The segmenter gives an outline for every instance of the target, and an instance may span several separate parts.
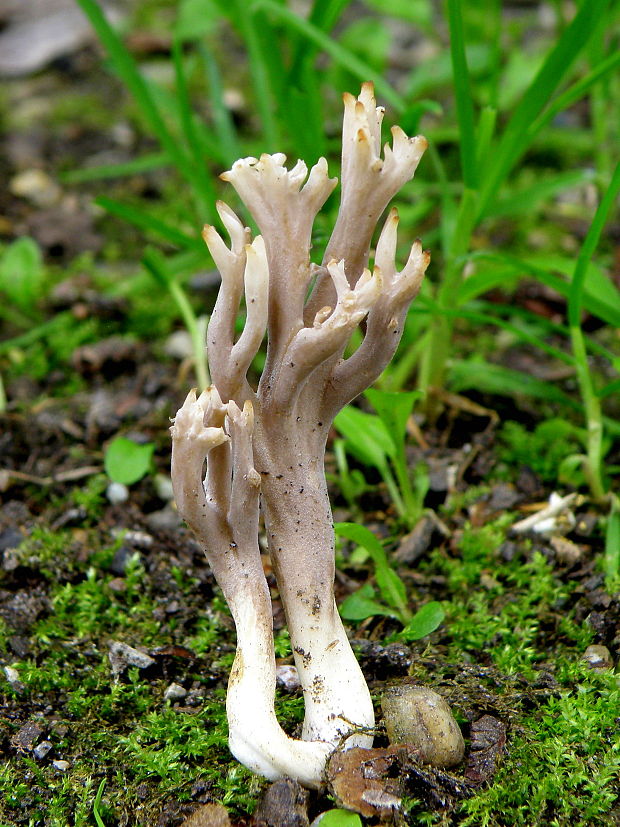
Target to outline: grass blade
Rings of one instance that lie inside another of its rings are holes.
[[[454,360],[449,370],[451,389],[457,393],[470,389],[510,397],[522,395],[546,400],[569,406],[575,410],[582,411],[581,404],[555,386],[549,383],[527,374],[484,361],[472,361]]]
[[[550,287],[568,299],[570,291],[570,282],[551,271],[526,260],[505,254],[482,251],[470,255],[469,261],[484,260],[505,265],[517,275],[527,274],[546,286]],[[589,284],[586,277],[582,299],[582,305],[586,310],[612,326],[620,328],[620,301],[615,301],[618,291],[608,279],[605,283],[605,296],[601,290],[595,290],[595,283]],[[465,302],[505,282],[506,274],[497,272],[495,277],[485,274],[473,274],[460,288],[457,297],[457,303]],[[606,293],[612,294],[613,298],[607,299]]]
[[[579,326],[581,313],[584,282],[589,262],[597,246],[609,213],[620,190],[620,162],[618,162],[609,185],[600,203],[583,243],[578,257],[569,292],[568,317],[570,327]]]
[[[610,183],[600,203],[583,243],[578,257],[569,291],[568,304],[568,316],[572,348],[575,359],[578,384],[585,412],[588,439],[586,473],[592,494],[599,501],[605,497],[605,488],[602,469],[603,449],[603,432],[604,426],[600,400],[596,393],[592,376],[588,363],[585,339],[581,325],[582,301],[584,282],[589,263],[597,246],[609,213],[620,190],[620,162],[618,162]]]
[[[529,142],[558,114],[578,101],[599,81],[608,76],[620,66],[620,51],[613,53],[599,63],[594,69],[555,98],[550,104],[537,118],[533,120],[528,129]]]
[[[99,810],[101,803],[104,788],[106,784],[106,779],[104,778],[100,783],[99,787],[97,791],[93,805],[93,815],[97,824],[97,827],[105,827],[104,821],[101,817]]]
[[[503,182],[518,159],[525,152],[531,141],[529,127],[546,106],[566,73],[590,38],[606,8],[610,0],[585,0],[571,23],[565,29],[517,106],[496,149],[495,160],[488,174],[483,182],[478,214],[484,215]]]
[[[151,153],[123,163],[104,165],[90,168],[71,170],[59,174],[59,180],[66,184],[77,184],[86,182],[131,176],[163,168],[171,165],[171,159],[164,153]]]
[[[472,189],[477,189],[478,179],[476,157],[476,144],[474,124],[474,111],[469,72],[465,51],[465,45],[460,0],[448,0],[448,20],[450,31],[450,44],[457,115],[460,139],[459,143],[463,181],[466,187]]]
[[[620,378],[609,383],[599,390],[597,392],[597,396],[601,399],[605,398],[615,393],[620,393]]]
[[[376,70],[343,47],[310,22],[300,17],[289,9],[270,0],[259,0],[251,7],[253,11],[264,9],[283,21],[287,26],[299,32],[332,57],[337,63],[345,68],[361,81],[369,80],[373,82],[377,93],[381,95],[397,112],[403,111],[406,106],[404,99],[399,95],[392,88]]]
[[[593,171],[588,169],[582,170],[570,170],[543,179],[531,186],[516,189],[513,194],[505,198],[499,199],[491,205],[486,215],[494,217],[507,216],[513,216],[531,213],[538,203],[552,198],[567,189],[581,186],[595,179]]]
[[[485,324],[492,325],[509,332],[516,336],[521,341],[531,345],[559,361],[571,365],[575,363],[571,355],[549,344],[543,339],[525,330],[510,322],[504,320],[495,313],[500,309],[497,305],[492,305],[493,314],[470,310],[466,307],[460,308],[456,311],[451,311],[447,314],[459,318],[465,318],[477,324]],[[520,315],[532,318],[532,314],[524,313]],[[506,307],[507,312],[514,312],[514,308]]]
[[[91,23],[110,58],[113,68],[132,94],[150,128],[159,141],[166,154],[173,160],[178,169],[189,181],[193,183],[194,172],[179,144],[170,133],[160,112],[153,99],[147,84],[138,69],[131,55],[114,29],[108,22],[96,0],[77,0],[78,4]]]
[[[175,39],[172,48],[172,60],[175,73],[176,101],[180,124],[192,156],[192,167],[194,171],[193,188],[198,196],[198,208],[204,215],[211,216],[216,196],[214,187],[206,165],[201,142],[198,137],[195,115],[192,108],[183,60],[182,46],[179,40]]]
[[[272,94],[269,69],[267,63],[267,56],[263,50],[258,32],[259,24],[253,7],[249,8],[242,0],[230,0],[228,15],[243,38],[247,49],[257,109],[260,117],[268,152],[276,152],[280,147],[280,133],[274,113],[274,98]],[[274,38],[271,45],[272,49],[277,48],[278,38]],[[261,26],[264,21],[260,19]]]
[[[316,43],[303,36],[298,31],[293,33],[294,42],[293,53],[289,75],[289,81],[300,88],[304,88],[301,84],[307,77],[306,69],[316,54],[318,47]],[[351,2],[351,0],[315,0],[307,18],[309,23],[326,34],[333,28],[343,12]]]
[[[221,76],[217,62],[207,48],[200,44],[198,49],[206,71],[209,93],[209,99],[213,113],[214,128],[218,143],[225,157],[225,163],[228,168],[244,154],[241,149],[231,114],[224,100],[224,89]]]
[[[285,87],[288,128],[295,143],[298,156],[305,159],[309,165],[315,163],[318,158],[327,154],[326,141],[323,125],[325,119],[323,109],[324,101],[320,84],[320,77],[315,68],[316,56],[319,50],[317,43],[302,35],[301,31],[290,29],[289,34],[290,46],[292,57]],[[327,35],[336,23],[351,0],[315,0],[307,18],[309,23]]]
[[[174,245],[186,249],[194,249],[204,252],[204,245],[200,239],[186,234],[172,226],[135,207],[127,205],[102,195],[94,201],[110,213],[140,228],[151,232]]]
[[[206,338],[192,307],[186,293],[176,278],[168,271],[165,259],[156,250],[150,249],[144,254],[143,265],[159,284],[166,287],[177,306],[192,340],[194,355],[194,364],[198,385],[201,391],[209,387],[210,379],[206,353]]]
[[[497,111],[495,107],[488,106],[483,108],[480,114],[476,138],[476,168],[479,175],[481,170],[485,168],[489,161],[489,150],[495,129],[497,115]]]
[[[612,501],[612,507],[608,519],[605,541],[604,564],[605,572],[608,578],[616,578],[620,572],[620,504],[615,497]]]

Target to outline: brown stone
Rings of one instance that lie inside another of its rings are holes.
[[[416,749],[422,762],[437,767],[452,767],[462,760],[465,748],[463,736],[447,702],[441,695],[425,687],[409,684],[401,684],[390,688],[384,693],[381,703],[388,737],[391,743],[408,744]]]
[[[222,805],[218,803],[210,803],[202,806],[180,825],[180,827],[229,827],[230,821],[226,808]]]
[[[287,778],[275,782],[268,787],[257,807],[252,822],[253,827],[309,827],[308,808],[308,792],[297,782]]]

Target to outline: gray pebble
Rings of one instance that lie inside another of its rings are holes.
[[[114,505],[122,503],[127,501],[129,497],[129,491],[126,485],[115,482],[111,482],[106,489],[106,495],[110,503]]]
[[[111,641],[109,644],[109,653],[108,655],[114,676],[117,677],[129,666],[134,666],[140,669],[145,669],[154,664],[154,659],[147,654],[128,645],[119,641]]]
[[[166,689],[164,693],[164,699],[172,701],[184,699],[187,695],[187,691],[184,687],[177,683],[171,683]]]
[[[50,741],[43,741],[33,748],[33,753],[36,759],[41,760],[46,757],[51,750],[53,746]]]
[[[297,668],[293,665],[283,664],[276,667],[276,681],[278,686],[291,693],[297,691],[300,687],[300,682]]]

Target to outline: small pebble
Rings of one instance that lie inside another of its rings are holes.
[[[122,503],[127,501],[129,497],[129,491],[126,485],[115,482],[111,482],[106,489],[106,495],[110,503],[114,505]]]
[[[175,530],[181,524],[181,519],[177,511],[172,508],[169,503],[162,509],[149,513],[146,519],[149,529],[156,533],[162,530]]]
[[[69,731],[69,727],[65,723],[61,721],[53,721],[50,726],[50,730],[59,738],[63,738],[67,735]]]
[[[591,645],[586,648],[582,659],[593,669],[604,669],[612,667],[612,661],[611,654],[608,648],[602,645]]]
[[[167,502],[171,501],[174,497],[171,479],[169,475],[161,474],[156,474],[154,478],[154,484],[157,495],[162,501]]]
[[[124,531],[123,538],[124,542],[132,546],[144,549],[148,549],[152,547],[154,540],[153,536],[143,531],[133,530]]]
[[[42,170],[34,168],[20,172],[12,178],[9,184],[9,188],[12,194],[25,199],[38,207],[44,208],[54,206],[61,198],[61,189],[51,177]]]
[[[482,572],[480,576],[480,584],[484,589],[489,590],[500,588],[500,583],[496,579],[486,572]]]
[[[108,588],[113,592],[118,594],[122,593],[126,591],[127,585],[125,581],[122,577],[117,577],[108,582]]]
[[[193,353],[193,343],[191,337],[187,331],[179,330],[172,333],[167,339],[164,344],[164,352],[169,356],[179,359],[183,359],[191,357]]]
[[[43,741],[35,747],[34,746],[33,753],[37,759],[41,760],[46,757],[51,750],[53,746],[50,741]]]
[[[117,677],[129,666],[134,666],[140,669],[146,669],[154,664],[155,660],[146,653],[136,649],[126,644],[119,641],[112,641],[108,644],[110,650],[108,656],[114,676]]]
[[[24,690],[24,685],[21,681],[19,676],[19,672],[14,668],[10,666],[5,666],[4,669],[7,681],[13,690],[19,693]]]
[[[132,545],[124,543],[116,550],[109,569],[116,575],[123,576],[126,572],[128,566],[140,559],[138,551],[137,553]]]
[[[300,687],[300,682],[297,669],[294,665],[283,664],[276,667],[276,682],[279,687],[290,693],[297,691]]]
[[[68,770],[71,766],[69,762],[65,760],[54,760],[52,763],[54,767],[58,770],[63,772]]]
[[[187,695],[187,691],[184,687],[177,683],[171,683],[166,689],[164,693],[164,699],[172,701],[184,699]]]
[[[385,724],[390,744],[409,744],[419,751],[422,761],[436,767],[450,767],[459,763],[463,758],[465,747],[463,736],[448,704],[442,696],[430,689],[416,685],[405,684],[389,688],[384,694],[381,701]]]
[[[559,536],[551,536],[550,543],[555,553],[556,559],[561,563],[567,565],[574,565],[582,558],[582,551],[579,546],[567,538]]]

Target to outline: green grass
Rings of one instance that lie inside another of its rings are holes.
[[[478,278],[476,293],[464,276],[467,260],[481,249],[477,235],[492,231],[497,222],[522,216],[526,205],[550,205],[567,190],[588,180],[592,156],[600,161],[593,178],[602,193],[611,177],[614,130],[600,116],[600,98],[603,87],[617,106],[620,97],[613,75],[620,61],[613,42],[619,15],[609,0],[581,3],[573,20],[558,19],[557,32],[545,35],[535,54],[519,59],[520,41],[532,21],[526,14],[508,26],[498,2],[485,15],[458,0],[450,0],[445,11],[450,41],[435,41],[441,70],[426,74],[424,65],[410,69],[397,92],[374,67],[373,38],[369,37],[366,51],[347,34],[366,24],[369,32],[381,32],[390,10],[378,4],[382,18],[363,17],[334,31],[349,6],[347,0],[334,4],[316,0],[306,20],[283,4],[264,0],[250,4],[214,2],[199,11],[195,3],[182,3],[171,56],[175,88],[160,88],[144,77],[138,64],[100,13],[96,0],[79,0],[109,54],[112,69],[129,90],[144,121],[168,161],[184,181],[200,214],[193,227],[181,233],[178,225],[136,205],[129,206],[107,198],[100,201],[108,210],[174,245],[200,254],[199,227],[211,215],[216,192],[211,183],[214,173],[231,162],[231,147],[238,155],[283,149],[310,162],[331,149],[325,141],[324,120],[337,117],[333,109],[341,92],[364,80],[373,79],[379,98],[388,105],[388,120],[401,119],[407,128],[417,129],[425,112],[432,112],[421,125],[431,140],[430,156],[410,191],[424,204],[424,214],[437,202],[426,236],[434,240],[435,276],[429,282],[424,325],[414,333],[420,344],[406,343],[401,351],[407,367],[394,366],[400,388],[417,367],[420,388],[442,387],[449,381],[455,316],[478,321],[470,302],[490,287],[490,279]],[[228,70],[219,59],[217,35],[237,38],[246,57],[253,90],[252,107],[260,119],[259,137],[242,132],[231,119],[222,92]],[[558,151],[555,120],[577,103],[591,105],[598,119],[594,134],[567,127]],[[591,421],[595,394],[588,392],[587,341],[580,349],[572,332],[573,355],[582,393],[586,393]],[[413,12],[395,7],[392,13],[426,29],[426,38],[436,38],[428,3],[421,2]],[[212,100],[212,122],[196,115],[198,96]],[[495,387],[513,393],[514,378],[496,370]],[[572,149],[576,133],[583,139],[583,149],[575,164]],[[415,97],[422,92],[440,99],[439,108]],[[468,299],[454,302],[454,295],[468,284]],[[566,158],[539,162],[535,156],[566,154]],[[601,496],[600,474],[592,473],[591,483]],[[525,392],[540,395],[540,388],[524,383]],[[328,57],[317,71],[314,60],[321,53]],[[504,324],[492,310],[486,322]],[[545,350],[544,336],[533,342]],[[590,464],[598,465],[590,447]],[[501,44],[489,50],[489,41]],[[191,54],[182,54],[181,42]]]
[[[238,156],[280,150],[312,162],[323,152],[335,168],[340,94],[367,79],[374,80],[379,101],[387,105],[386,126],[398,120],[410,131],[423,131],[430,139],[429,155],[400,199],[403,225],[422,233],[434,262],[422,296],[414,304],[397,358],[381,382],[386,390],[420,387],[467,391],[477,387],[488,395],[523,396],[549,402],[552,413],[587,429],[583,468],[592,495],[602,501],[611,486],[602,469],[607,440],[620,434],[613,398],[618,386],[618,361],[612,351],[578,325],[584,309],[608,325],[617,326],[620,295],[609,277],[611,248],[605,228],[614,220],[613,203],[620,181],[616,166],[617,124],[603,113],[620,107],[617,42],[620,18],[616,5],[606,0],[579,3],[572,20],[555,9],[556,24],[530,38],[538,23],[528,9],[508,20],[499,1],[482,14],[478,7],[451,0],[443,11],[447,37],[432,22],[434,10],[428,0],[409,6],[368,2],[350,19],[349,0],[315,0],[304,19],[283,3],[266,0],[249,4],[186,0],[173,10],[167,2],[150,4],[141,24],[174,33],[169,57],[152,61],[137,59],[101,12],[97,0],[79,0],[106,50],[109,70],[130,94],[122,112],[155,144],[154,150],[115,169],[73,170],[82,180],[157,172],[160,200],[122,197],[122,188],[100,194],[99,202],[113,217],[132,224],[160,249],[149,249],[143,263],[159,287],[165,283],[176,304],[161,314],[134,312],[136,329],[169,327],[175,317],[187,326],[193,336],[198,385],[208,383],[196,318],[205,312],[185,292],[190,274],[213,265],[199,236],[204,221],[218,221],[213,203],[225,193],[216,176]],[[579,398],[560,387],[498,364],[487,347],[462,359],[459,338],[489,327],[572,367],[579,386]],[[570,324],[549,323],[512,305],[509,292],[503,305],[482,301],[486,291],[507,284],[507,269],[512,290],[527,276],[564,293],[570,305]],[[12,348],[9,358],[9,379],[19,371],[41,377],[65,361],[78,343],[96,338],[99,329],[67,322],[52,348],[43,346],[44,332],[27,352]],[[536,265],[527,236],[544,228],[552,252],[569,241],[568,218],[591,222],[594,210],[577,201],[570,216],[562,213],[564,197],[591,186],[601,202],[573,273],[574,255],[558,271],[557,256],[547,255]],[[422,31],[433,57],[401,70],[396,84],[389,83],[391,27],[396,21],[405,30]],[[238,123],[226,104],[229,87],[248,93],[243,123]],[[136,304],[149,305],[148,281],[136,280]],[[165,64],[164,81],[152,80],[153,63]],[[239,56],[233,67],[224,60],[230,41]],[[606,363],[605,377],[593,373],[593,356]],[[438,413],[432,393],[424,401],[427,413]],[[332,222],[336,201],[332,198],[327,206],[326,227]],[[497,244],[492,241],[509,227],[512,237]],[[321,225],[315,244],[317,254],[323,246]]]

